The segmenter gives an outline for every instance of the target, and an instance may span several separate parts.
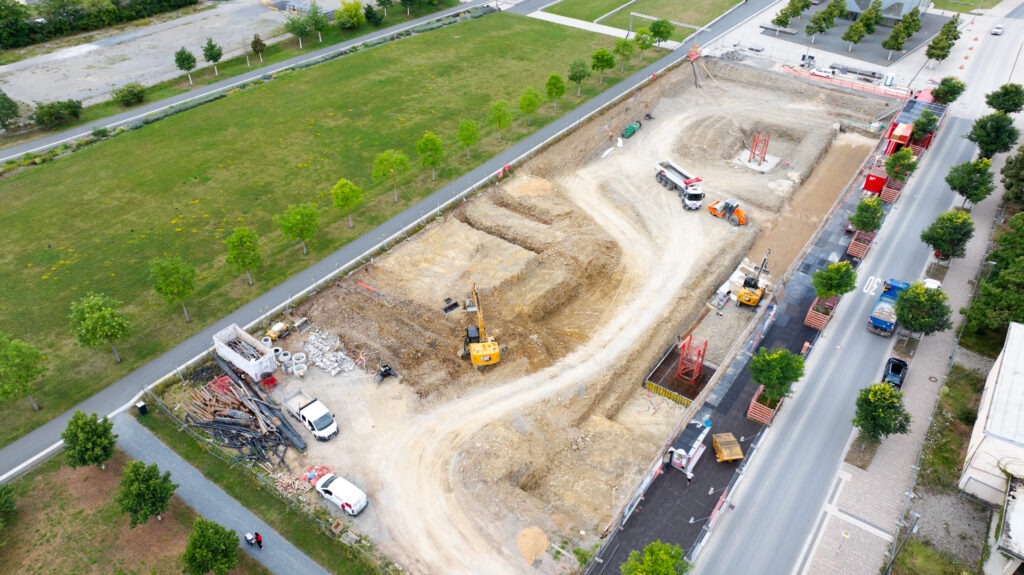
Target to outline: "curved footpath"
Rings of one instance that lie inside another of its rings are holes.
[[[114,431],[118,436],[118,446],[131,457],[146,464],[156,463],[162,471],[170,471],[172,480],[180,486],[174,492],[179,498],[206,518],[238,533],[240,544],[245,533],[260,533],[264,541],[264,549],[242,544],[242,549],[253,557],[273,573],[310,575],[321,574],[328,575],[328,571],[304,554],[259,518],[228,495],[216,485],[204,477],[201,472],[182,459],[130,416],[123,413],[114,418]]]

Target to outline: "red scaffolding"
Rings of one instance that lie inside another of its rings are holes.
[[[679,343],[679,360],[676,377],[691,385],[696,383],[702,371],[704,357],[708,343],[706,339],[701,345],[697,345],[692,341],[693,335],[689,335]]]

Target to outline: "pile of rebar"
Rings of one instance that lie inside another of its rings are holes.
[[[260,359],[263,355],[261,352],[248,343],[240,339],[236,339],[226,342],[226,345],[244,358],[250,360],[255,360]]]
[[[355,370],[355,362],[339,349],[341,343],[338,337],[328,332],[316,330],[309,335],[304,347],[309,361],[314,365],[334,376],[342,372],[349,372]]]

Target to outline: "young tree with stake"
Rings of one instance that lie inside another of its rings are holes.
[[[479,126],[474,120],[461,120],[457,128],[456,139],[462,147],[466,149],[467,155],[467,159],[471,159],[471,148],[479,142]]]
[[[436,181],[436,170],[443,162],[446,156],[442,140],[432,132],[426,132],[417,143],[416,150],[422,166],[431,168],[432,174],[432,181]]]
[[[196,67],[196,58],[191,52],[184,47],[181,47],[175,54],[175,59],[176,67],[180,70],[186,72],[191,86],[193,84],[190,72]]]
[[[223,53],[223,49],[218,45],[213,42],[212,38],[208,37],[206,43],[203,47],[202,51],[206,62],[214,64],[215,76],[219,76],[219,72],[216,64],[221,60]]]
[[[506,128],[510,125],[512,118],[511,106],[507,100],[498,100],[492,104],[488,117],[488,122],[496,128],[498,142],[501,142],[501,136],[502,130]]]
[[[565,83],[560,75],[552,73],[548,78],[545,85],[545,93],[548,99],[552,100],[556,113],[559,99],[564,96],[566,89]]]
[[[224,240],[228,250],[226,262],[231,269],[245,274],[249,285],[253,285],[251,270],[259,266],[261,262],[258,243],[259,239],[257,233],[246,227],[238,227]]]
[[[195,289],[195,280],[197,273],[196,268],[178,256],[152,259],[150,263],[150,277],[155,291],[169,303],[180,303],[187,323],[191,321],[185,302],[191,296]]]
[[[399,203],[399,198],[397,190],[398,179],[409,170],[409,159],[403,152],[393,149],[389,149],[377,155],[373,163],[371,177],[375,180],[390,180],[393,186],[394,198],[395,203]]]
[[[539,109],[542,103],[542,98],[539,92],[531,86],[528,86],[520,96],[518,104],[520,113],[527,118],[528,125],[532,124],[532,117]]]
[[[581,97],[581,85],[590,75],[590,71],[586,62],[582,59],[575,59],[569,66],[568,79],[572,82],[577,84],[577,97]]]
[[[353,218],[353,213],[356,208],[364,202],[363,191],[348,179],[342,178],[334,185],[330,192],[333,204],[343,215],[347,215],[350,229],[354,227]]]
[[[29,401],[35,410],[40,410],[31,393],[34,385],[46,370],[44,362],[45,358],[38,348],[21,340],[12,338],[0,331],[0,402],[27,395]]]
[[[71,305],[71,311],[69,317],[71,330],[80,344],[89,347],[95,347],[101,345],[110,345],[116,362],[120,362],[121,358],[116,347],[115,343],[126,338],[130,333],[130,323],[127,315],[119,310],[120,302],[101,294],[91,292]]]
[[[290,205],[286,211],[274,217],[276,223],[285,237],[300,242],[303,250],[303,255],[308,255],[306,242],[315,236],[319,228],[319,212],[314,204],[300,204],[298,205]]]

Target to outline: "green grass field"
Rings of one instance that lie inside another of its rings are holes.
[[[615,10],[627,2],[627,0],[563,0],[563,1],[545,8],[544,11],[555,14],[567,17],[591,22],[604,15]]]
[[[689,0],[682,2],[675,0],[639,0],[639,1],[601,21],[601,24],[625,29],[629,29],[630,12],[635,12],[695,26],[703,26],[709,23],[734,5],[739,0]],[[677,26],[672,39],[679,41],[692,34],[694,30]],[[633,17],[633,29],[649,26],[650,21]]]
[[[961,564],[946,551],[938,549],[926,541],[911,538],[906,544],[894,563],[891,573],[895,575],[961,575],[976,572],[969,567]]]
[[[405,39],[305,70],[283,74],[269,82],[103,142],[53,162],[19,172],[0,180],[1,222],[6,238],[0,269],[0,285],[9,286],[0,297],[0,324],[5,332],[38,345],[47,354],[49,370],[34,394],[43,411],[33,412],[25,398],[0,404],[4,427],[0,439],[3,445],[88,397],[265,290],[306,267],[554,118],[549,102],[530,126],[518,117],[498,142],[494,131],[484,125],[491,102],[503,98],[515,103],[526,85],[542,90],[550,72],[566,73],[569,62],[602,47],[611,48],[614,39],[503,12]],[[125,360],[115,365],[109,348],[87,349],[74,344],[66,321],[70,304],[92,290],[121,299],[132,318],[133,335],[118,346]],[[159,300],[148,282],[148,261],[173,253],[198,267],[197,291],[188,303],[194,322],[186,325],[179,307]],[[257,285],[248,287],[243,275],[225,271],[223,239],[235,226],[249,226],[260,234],[264,265],[252,271]],[[321,207],[321,232],[309,243],[310,255],[282,237],[271,219],[291,204],[308,202]],[[373,157],[391,147],[408,153],[414,167],[401,184],[401,203],[393,203],[390,185],[369,179]],[[342,176],[362,186],[368,202],[355,214],[354,230],[331,206],[327,191]],[[416,165],[415,142],[429,129],[445,140],[450,159],[431,183],[430,170]],[[482,124],[481,139],[470,162],[452,140],[459,120],[472,118]],[[624,77],[615,69],[599,87],[596,77],[586,81],[581,99],[571,84],[558,109],[562,114]],[[659,55],[648,50],[647,62]]]
[[[935,413],[927,433],[919,478],[919,484],[945,492],[955,493],[973,428],[981,393],[984,388],[986,374],[968,370],[958,365],[954,365],[945,384]]]
[[[987,9],[992,8],[999,4],[1001,0],[982,0],[973,2],[958,0],[935,0],[934,5],[935,9],[967,13],[979,9]]]

